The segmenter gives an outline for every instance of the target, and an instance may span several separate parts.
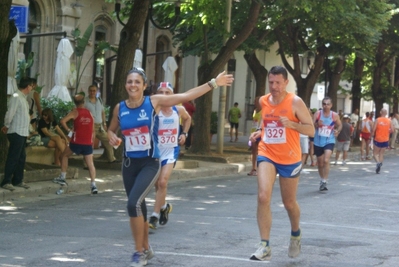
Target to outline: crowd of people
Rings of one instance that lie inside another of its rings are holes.
[[[311,157],[311,162],[310,166],[313,166],[313,156],[315,155],[317,159],[317,166],[321,180],[320,185],[320,191],[327,191],[327,182],[330,165],[330,159],[335,149],[335,159],[333,164],[337,166],[342,152],[342,165],[346,165],[348,158],[348,152],[357,136],[357,132],[359,133],[360,147],[360,160],[363,161],[374,159],[376,163],[376,173],[380,172],[382,165],[383,157],[385,149],[396,149],[397,140],[399,128],[399,113],[391,113],[388,118],[386,108],[381,109],[379,118],[374,118],[374,112],[365,112],[364,117],[359,117],[359,110],[356,108],[352,114],[344,114],[341,110],[337,113],[331,111],[332,104],[330,97],[325,97],[322,102],[323,108],[317,111],[309,110],[313,114],[316,130],[314,138],[309,138],[309,142],[304,145],[301,137],[301,144],[303,159],[303,166],[307,166],[307,158]],[[327,131],[328,134],[324,134],[329,126],[334,132]],[[320,154],[320,146],[324,147],[324,153]],[[310,143],[317,139],[313,146]],[[325,125],[324,130],[320,124]],[[320,118],[321,113],[325,116]],[[312,146],[315,152],[311,151]]]
[[[230,86],[234,79],[232,75],[223,72],[209,82],[180,94],[175,94],[172,85],[167,82],[160,83],[155,94],[146,95],[147,79],[145,72],[139,68],[134,68],[127,74],[125,86],[128,98],[119,102],[114,108],[109,126],[107,127],[103,103],[97,96],[98,87],[91,85],[88,89],[88,98],[79,93],[72,98],[76,107],[60,120],[61,129],[49,108],[42,109],[40,102],[32,91],[36,83],[34,79],[21,79],[20,89],[10,100],[2,132],[7,135],[10,145],[2,188],[13,191],[15,187],[30,188],[24,181],[25,148],[28,137],[39,135],[44,146],[56,149],[54,164],[62,166],[60,175],[52,181],[66,186],[66,172],[71,154],[83,155],[91,179],[90,186],[92,194],[97,194],[96,171],[93,160],[93,141],[96,137],[102,141],[109,163],[118,162],[114,154],[114,149],[123,143],[122,168],[122,177],[127,198],[127,209],[130,227],[135,247],[130,266],[142,267],[155,255],[149,241],[149,231],[167,223],[173,207],[166,199],[168,181],[178,158],[181,146],[185,145],[187,150],[191,145],[192,116],[195,111],[193,100],[220,86]],[[376,174],[380,173],[383,164],[385,148],[394,149],[399,128],[399,115],[393,112],[388,119],[386,109],[382,109],[378,118],[374,119],[374,112],[367,112],[361,119],[357,108],[351,115],[333,111],[332,99],[325,97],[319,110],[309,109],[301,98],[285,90],[289,82],[287,70],[279,65],[271,68],[268,74],[269,93],[255,98],[252,127],[249,142],[252,159],[252,168],[248,175],[257,177],[258,182],[257,217],[260,239],[258,249],[250,256],[250,260],[270,260],[272,254],[270,236],[272,217],[270,204],[274,185],[278,174],[281,197],[289,219],[291,230],[289,239],[288,256],[292,258],[299,256],[301,248],[300,208],[296,198],[300,176],[310,157],[310,166],[317,166],[320,182],[319,191],[326,192],[331,159],[335,149],[335,165],[337,165],[342,152],[342,165],[347,163],[349,150],[359,131],[361,142],[360,160],[370,160],[370,144],[376,165]],[[230,142],[238,142],[238,124],[241,114],[237,101],[227,114],[230,125]],[[145,199],[152,188],[156,189],[153,213],[149,217]]]

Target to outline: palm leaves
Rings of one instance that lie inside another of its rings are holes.
[[[105,51],[110,50],[117,52],[116,48],[111,46],[108,42],[102,41],[97,44],[91,56],[83,67],[82,66],[83,56],[89,43],[93,30],[93,22],[87,28],[81,37],[81,32],[79,28],[72,30],[71,34],[74,38],[75,42],[75,46],[74,51],[75,49],[76,63],[76,72],[75,89],[75,93],[77,93],[81,79],[85,70],[88,65],[88,63],[92,60],[96,53]]]

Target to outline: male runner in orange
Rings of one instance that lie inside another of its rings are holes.
[[[282,199],[284,206],[287,211],[291,225],[291,237],[288,252],[288,257],[296,257],[300,254],[301,246],[301,232],[299,224],[300,218],[300,209],[296,199],[296,195],[300,173],[302,166],[301,162],[300,133],[308,136],[313,137],[315,130],[313,126],[312,119],[304,102],[299,97],[292,93],[286,92],[286,87],[288,83],[288,75],[286,69],[280,66],[276,66],[271,68],[268,75],[268,80],[270,94],[261,97],[259,101],[262,111],[261,119],[262,121],[262,128],[251,134],[250,138],[251,142],[256,142],[256,138],[261,138],[258,147],[258,197],[257,220],[261,238],[261,242],[256,252],[251,255],[250,260],[269,260],[271,257],[271,250],[269,241],[272,218],[270,206],[273,186],[278,173]]]

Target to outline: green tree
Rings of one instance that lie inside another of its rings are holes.
[[[124,88],[127,74],[133,64],[135,53],[135,49],[131,49],[138,46],[143,27],[147,16],[150,0],[132,0],[124,2],[127,6],[122,13],[128,18],[125,25],[121,31],[120,34],[119,44],[117,54],[117,58],[114,75],[113,88],[110,103],[110,109],[111,109],[108,121],[110,121],[114,107],[118,104],[121,99],[124,99],[128,96]],[[121,145],[118,149],[118,153],[114,153],[117,158],[121,158]]]
[[[275,37],[279,44],[279,53],[284,65],[294,78],[296,82],[298,90],[298,95],[309,105],[314,86],[324,68],[326,57],[331,56],[338,57],[347,54],[351,51],[368,44],[374,44],[378,43],[382,30],[386,28],[391,15],[388,11],[393,7],[385,1],[371,0],[366,2],[361,0],[345,0],[319,1],[299,0],[295,1],[283,0],[278,2],[278,7],[271,7],[272,20],[278,20],[278,25],[274,29]],[[314,63],[307,76],[303,78],[301,74],[299,55],[309,50],[315,52],[315,56]],[[289,56],[293,61],[293,67],[288,61]]]
[[[4,117],[6,113],[7,109],[7,75],[8,63],[8,57],[11,40],[15,37],[17,33],[17,29],[13,21],[9,21],[9,14],[11,6],[11,0],[4,0],[0,2],[0,69],[3,71],[0,71],[0,86],[1,90],[0,103],[0,127],[4,126]],[[7,139],[5,134],[0,133],[0,168],[3,168],[6,159],[7,153]]]
[[[71,34],[74,38],[75,42],[74,52],[76,57],[75,64],[76,71],[72,72],[76,74],[75,81],[75,94],[78,93],[80,83],[84,72],[86,68],[90,62],[98,52],[110,50],[116,52],[116,49],[111,46],[108,42],[104,41],[100,41],[95,48],[93,53],[83,66],[83,56],[89,43],[92,34],[93,28],[93,23],[91,23],[86,29],[81,37],[81,32],[78,27],[72,30]]]
[[[175,41],[178,45],[184,56],[191,55],[200,57],[201,63],[197,73],[199,84],[202,84],[217,76],[231,57],[236,49],[246,40],[254,28],[256,27],[261,6],[261,1],[233,1],[233,8],[239,8],[241,13],[241,27],[235,28],[228,34],[223,26],[226,19],[226,1],[200,0],[182,5],[182,11],[180,23],[175,29]],[[194,124],[201,127],[195,127],[194,132],[195,138],[191,150],[193,153],[206,154],[210,153],[210,140],[209,135],[211,118],[210,118],[212,102],[212,91],[196,100],[196,114],[202,114],[194,117]],[[227,36],[228,38],[227,43],[223,43]],[[237,18],[232,17],[232,22]],[[214,59],[211,54],[215,55]]]

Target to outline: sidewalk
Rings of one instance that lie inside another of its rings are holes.
[[[182,149],[183,154],[170,178],[171,182],[175,181],[193,179],[205,177],[233,175],[239,173],[246,175],[251,170],[250,153],[248,149],[248,136],[239,136],[238,142],[229,142],[230,138],[225,135],[224,142],[224,155],[218,155],[215,152],[208,156],[204,156],[194,155]],[[17,188],[13,192],[6,190],[0,188],[0,202],[33,197],[44,199],[54,196],[59,189],[63,189],[63,194],[73,195],[76,194],[90,194],[90,184],[89,174],[87,170],[83,169],[83,161],[81,156],[74,156],[69,162],[71,167],[68,171],[67,180],[69,185],[63,187],[48,180],[44,181],[40,180],[40,176],[49,175],[57,177],[60,171],[58,167],[50,167],[50,169],[36,170],[35,175],[39,177],[36,182],[28,182],[30,189]],[[123,188],[121,173],[121,163],[109,163],[98,158],[102,155],[103,149],[95,149],[96,182],[99,192],[114,190]],[[348,161],[360,161],[360,156],[359,147],[352,147],[348,155]],[[211,142],[211,151],[216,152],[216,136],[214,136]],[[398,150],[387,150],[384,155],[392,155],[396,154]],[[316,167],[305,166],[304,170],[315,169]],[[335,152],[331,157],[331,163],[335,162]],[[32,172],[27,172],[25,176],[29,175],[33,176]],[[338,160],[338,164],[341,164],[342,160]]]
[[[240,136],[238,142],[232,143],[229,142],[229,138],[225,137],[224,150],[225,154],[216,156],[203,156],[197,157],[187,152],[182,148],[183,155],[176,165],[176,167],[171,176],[169,181],[175,181],[200,178],[205,177],[230,175],[240,173],[246,174],[251,168],[251,164],[249,160],[250,153],[248,150],[248,137]],[[69,165],[67,177],[68,186],[61,187],[60,185],[47,180],[39,179],[45,176],[58,177],[60,170],[58,166],[49,166],[45,169],[26,172],[25,179],[31,189],[16,188],[13,192],[0,188],[0,202],[35,197],[35,198],[44,199],[54,196],[59,189],[63,189],[63,194],[71,195],[85,193],[90,194],[90,180],[88,170],[83,169],[83,160],[81,156],[72,156],[69,161]],[[104,191],[109,191],[123,188],[121,173],[121,163],[109,163],[99,158],[103,154],[103,149],[95,149],[94,153],[96,170],[96,184],[100,193]],[[211,150],[215,151],[216,145],[216,136],[214,136],[211,146]],[[36,182],[27,181],[32,180]]]

